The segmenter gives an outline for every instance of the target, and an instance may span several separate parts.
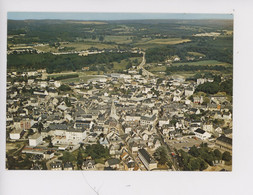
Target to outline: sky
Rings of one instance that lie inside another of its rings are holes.
[[[65,12],[8,12],[8,19],[18,20],[35,19],[39,20],[40,19],[49,19],[72,20],[124,20],[145,19],[233,19],[233,15],[231,14],[198,14],[166,13],[100,13],[93,13]]]

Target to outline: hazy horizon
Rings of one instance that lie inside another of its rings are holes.
[[[215,19],[232,20],[233,18],[233,14],[217,14],[185,13],[186,14],[178,13],[104,13],[100,12],[96,13],[95,12],[91,13],[83,12],[8,12],[7,17],[8,19],[13,20],[43,20],[47,19],[56,20],[137,20],[160,19],[169,19],[200,20]]]

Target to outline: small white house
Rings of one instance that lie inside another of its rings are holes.
[[[185,91],[185,96],[188,96],[186,97],[193,95],[194,91],[194,88],[186,88]]]
[[[61,86],[61,82],[59,81],[54,81],[54,85],[57,89],[58,88]]]
[[[197,85],[198,85],[202,84],[206,82],[206,79],[202,78],[198,78],[200,79],[197,79]]]
[[[199,128],[200,129],[195,130],[194,132],[196,137],[202,140],[205,140],[211,137],[211,134]]]
[[[21,138],[21,135],[23,131],[22,129],[18,129],[16,130],[17,129],[13,130],[10,134],[10,139],[15,140],[17,140]]]
[[[194,103],[198,103],[202,104],[203,102],[203,97],[201,95],[200,97],[196,96],[197,97],[193,97],[193,101]]]
[[[221,127],[217,127],[215,130],[215,132],[216,132],[220,134],[222,133],[222,128]]]
[[[161,119],[159,121],[159,127],[162,127],[164,125],[169,125],[170,121],[169,119],[165,118]]]
[[[204,124],[203,126],[203,130],[211,133],[213,132],[213,125],[211,124]]]

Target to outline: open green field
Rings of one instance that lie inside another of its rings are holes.
[[[218,66],[232,67],[232,65],[227,63],[220,62],[215,60],[203,60],[203,61],[184,63],[173,63],[173,66],[190,65],[194,65],[199,66],[203,65],[203,66],[207,65],[211,66],[220,65]],[[186,78],[195,74],[198,72],[200,73],[203,72],[210,72],[216,74],[230,75],[233,73],[230,71],[225,71],[207,70],[199,70],[197,71],[178,71],[171,73],[174,75],[180,75],[185,77]],[[166,70],[166,66],[165,65],[161,66],[155,65],[157,64],[152,64],[150,68],[144,67],[149,71],[157,75],[157,76],[162,75],[164,74]]]
[[[76,42],[62,43],[61,46],[64,47],[74,47],[76,51],[86,50],[92,48],[90,47],[94,47],[100,49],[114,49],[118,47],[117,44],[128,44],[132,42],[131,37],[132,36],[126,36],[122,35],[118,36],[113,36],[109,35],[104,37],[104,41],[102,42],[99,41],[97,37],[95,40],[91,39],[86,39],[82,42]],[[105,43],[107,42],[113,42],[117,43],[115,44],[111,44]],[[44,48],[47,49],[49,48]]]
[[[47,52],[58,52],[58,49],[54,47],[48,46],[50,45],[46,45],[44,46],[35,46],[34,49],[36,49],[40,51]]]
[[[190,55],[192,55],[198,57],[204,57],[205,55],[201,53],[197,52],[186,52]]]
[[[82,82],[86,83],[89,79],[96,78],[100,77],[98,76],[100,75],[82,75],[76,78],[73,78],[61,80],[63,84],[64,83],[70,83],[74,82],[72,83],[78,82],[76,83],[81,82]]]
[[[83,24],[88,24],[86,25],[91,24],[97,24],[95,25],[104,24],[108,24],[106,22],[94,21],[67,21],[67,23]]]
[[[100,49],[112,49],[117,48],[117,45],[112,44],[108,44],[97,42],[88,41],[86,42],[75,42],[65,43],[60,46],[65,47],[74,47],[76,51],[87,50],[91,48],[92,47],[94,47]]]
[[[194,65],[198,66],[203,65],[216,66],[214,65],[225,66],[231,66],[231,64],[223,62],[221,62],[214,60],[202,60],[204,61],[189,62],[183,62],[173,63],[173,66],[189,65]]]
[[[166,39],[156,39],[150,40],[146,42],[142,43],[145,44],[166,44],[164,45],[171,44],[176,44],[186,42],[192,41],[189,39],[173,38],[168,38]]]
[[[105,36],[104,41],[105,42],[114,42],[118,44],[128,44],[132,42],[131,37],[132,36],[125,36],[121,35],[123,36]]]
[[[121,61],[120,63],[116,62],[113,62],[114,66],[114,68],[112,69],[117,70],[125,70],[127,65],[129,62],[130,61],[125,60],[121,60]],[[135,66],[140,64],[142,60],[142,57],[132,57],[134,58],[129,58],[129,59],[132,63],[133,67],[135,65]],[[135,63],[133,62],[136,58],[138,61],[138,63],[137,64],[133,64]]]
[[[166,69],[166,67],[164,66],[153,66],[148,70],[151,72],[164,72]]]
[[[104,74],[104,72],[102,71],[80,71],[76,72],[70,71],[66,71],[66,72],[47,74],[46,75],[46,76],[51,78],[58,77],[61,75],[69,75],[78,74],[79,76],[79,77],[64,79],[63,79],[60,81],[64,83],[79,82],[87,82],[88,79],[95,78],[99,77],[99,76]],[[121,60],[121,62],[120,63],[116,62],[113,62],[114,66],[112,70],[110,71],[115,72],[125,70],[127,65],[130,62],[126,60]],[[134,65],[138,65],[141,63],[142,59],[142,57],[133,57],[129,59],[134,67]],[[133,62],[137,59],[137,64]]]
[[[174,38],[168,38],[166,39],[150,39],[152,40],[148,39],[148,40],[143,39],[134,44],[136,47],[140,47],[141,48],[146,49],[158,46],[159,45],[172,45],[186,42],[190,42],[192,40],[188,39]]]
[[[55,73],[51,74],[47,74],[47,76],[52,78],[57,77],[61,75],[70,75],[77,74],[80,76],[78,77],[66,79],[61,80],[62,83],[80,82],[88,82],[86,81],[92,78],[96,78],[99,77],[98,72],[99,71],[90,71],[80,72],[76,72],[68,71],[70,72]],[[103,73],[101,70],[100,72],[101,76]]]

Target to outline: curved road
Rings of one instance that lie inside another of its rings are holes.
[[[143,59],[141,63],[137,68],[138,70],[141,69],[142,69],[142,74],[145,76],[154,76],[154,74],[148,71],[144,68],[145,63],[146,65],[145,52],[141,52],[143,55]]]

